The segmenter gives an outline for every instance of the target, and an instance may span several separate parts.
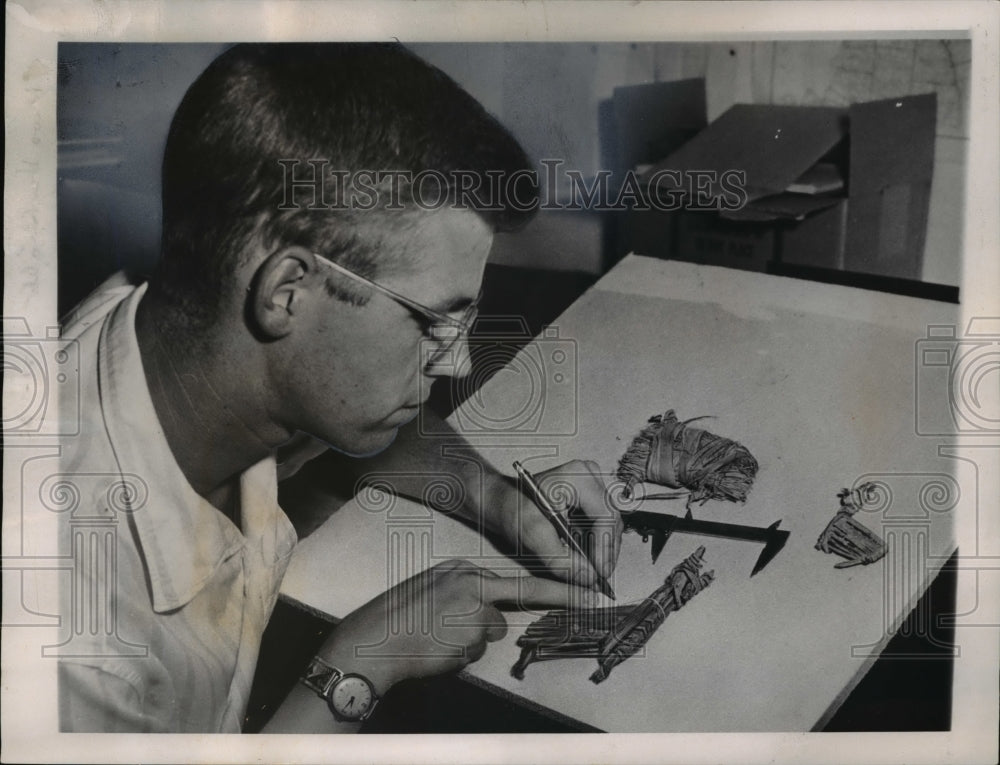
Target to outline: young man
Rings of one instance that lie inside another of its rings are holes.
[[[424,444],[411,427],[429,382],[460,367],[493,234],[523,224],[533,206],[529,162],[513,137],[446,76],[395,45],[283,44],[235,46],[218,58],[189,89],[173,120],[164,155],[162,257],[157,273],[138,287],[115,277],[82,304],[66,321],[63,334],[80,344],[83,427],[62,445],[65,474],[96,477],[63,524],[66,548],[77,566],[63,606],[72,635],[60,653],[60,723],[66,731],[239,731],[263,633],[296,539],[295,526],[277,505],[278,448],[285,474],[329,447],[351,455],[373,455],[383,469],[474,478],[467,463],[447,463],[438,440]],[[592,537],[591,562],[572,558],[542,513],[517,513],[524,501],[513,482],[488,472],[484,492],[470,491],[460,512],[496,538],[532,557],[551,577],[504,578],[458,560],[439,565],[346,617],[326,642],[290,702],[300,705],[276,722],[301,723],[318,714],[345,731],[368,715],[378,697],[400,679],[455,670],[474,660],[507,629],[495,603],[552,607],[590,600],[597,574],[611,574],[621,527],[592,464],[573,463],[548,472],[574,486],[578,511],[608,525]],[[391,635],[393,659],[364,659],[353,648],[385,637],[387,621],[414,610],[434,616],[434,633]],[[465,195],[453,178],[477,178],[499,195]],[[88,512],[115,534],[81,531]],[[442,642],[465,647],[460,655],[439,650]],[[96,613],[100,629],[80,626]]]

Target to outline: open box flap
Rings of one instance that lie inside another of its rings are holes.
[[[746,172],[746,186],[750,200],[782,193],[847,135],[847,110],[834,107],[815,107],[736,104],[679,149],[644,174],[647,181],[659,170],[686,171],[713,171],[717,177],[727,171],[734,170]],[[661,175],[656,183],[661,190],[670,188],[671,178]],[[717,195],[721,190],[718,183],[712,185],[712,191]]]
[[[933,176],[936,130],[936,93],[930,93],[855,104],[850,107],[851,143],[851,196],[880,192],[890,185],[909,184],[929,184]]]
[[[639,165],[650,164],[671,153],[689,140],[707,125],[706,91],[704,77],[682,80],[615,87],[609,106],[613,114],[613,129],[607,135],[611,150],[610,157],[614,162],[613,171],[622,173]]]
[[[894,98],[853,105],[850,110],[851,130],[849,203],[844,267],[851,271],[913,279],[921,279],[934,166],[937,97],[934,93]]]

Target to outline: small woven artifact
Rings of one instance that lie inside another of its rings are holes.
[[[624,495],[630,497],[636,483],[647,481],[690,492],[689,501],[702,502],[713,499],[744,502],[751,488],[758,469],[758,463],[751,453],[739,443],[689,425],[702,417],[680,422],[672,409],[661,415],[652,416],[620,460],[617,474],[626,484]]]
[[[853,490],[845,488],[838,493],[840,508],[819,536],[815,548],[824,552],[839,555],[847,560],[835,564],[835,568],[845,568],[857,565],[868,565],[877,561],[887,554],[887,545],[880,537],[854,518],[855,513],[876,496],[877,487],[872,483],[866,483]]]
[[[599,666],[589,678],[596,684],[607,678],[613,668],[641,650],[670,613],[677,610],[713,581],[714,571],[701,572],[705,550],[702,546],[672,570],[663,584],[641,602],[629,605],[576,611],[560,610],[551,611],[529,626],[517,642],[523,652],[510,672],[516,679],[523,679],[525,669],[530,663],[553,659],[595,657]]]

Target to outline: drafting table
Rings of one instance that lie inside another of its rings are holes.
[[[589,682],[594,659],[558,660],[531,664],[521,682],[508,673],[520,653],[515,638],[538,614],[511,614],[511,633],[462,674],[476,683],[601,730],[620,732],[701,731],[807,731],[822,726],[861,678],[957,546],[955,517],[970,491],[957,498],[969,466],[937,453],[944,436],[917,435],[917,424],[931,431],[947,412],[948,384],[925,351],[929,325],[954,325],[958,307],[953,305],[768,275],[629,256],[579,299],[544,333],[456,414],[467,426],[485,412],[523,413],[531,387],[515,369],[573,341],[576,354],[575,385],[547,383],[545,434],[471,435],[484,458],[508,475],[515,458],[535,473],[574,458],[594,459],[608,475],[648,417],[674,408],[680,420],[712,414],[698,425],[744,443],[761,465],[746,505],[712,502],[694,508],[695,517],[765,526],[778,519],[792,533],[783,551],[757,576],[749,578],[760,544],[674,534],[654,567],[648,545],[626,533],[613,582],[620,604],[639,600],[661,584],[668,571],[701,544],[706,545],[705,568],[715,570],[716,582],[667,620],[639,655],[618,666],[600,686]],[[344,506],[298,548],[282,589],[285,596],[340,618],[414,570],[458,555],[509,574],[512,564],[465,526],[411,502],[396,500],[380,506],[377,495]],[[840,558],[814,550],[816,539],[838,507],[837,491],[867,479],[880,483],[881,506],[856,517],[889,542],[889,555],[873,565],[835,570]],[[656,502],[643,509],[683,513],[683,502]],[[387,554],[407,538],[405,555]]]

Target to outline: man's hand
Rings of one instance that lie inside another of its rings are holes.
[[[530,498],[530,494],[513,479],[507,479],[493,497],[494,507],[484,509],[491,515],[505,542],[513,547],[512,554],[529,568],[538,568],[560,579],[592,588],[596,583],[595,571],[607,579],[614,571],[620,546],[623,525],[619,513],[610,499],[607,486],[595,462],[576,460],[534,475],[538,485],[555,509],[568,517],[576,538],[589,557],[586,561],[570,547],[563,543],[552,525]]]
[[[346,617],[335,629],[318,654],[332,665],[346,672],[358,672],[369,678],[380,695],[399,680],[456,671],[481,658],[489,643],[503,638],[507,632],[506,622],[499,608],[553,608],[584,607],[594,604],[594,593],[569,584],[529,576],[503,577],[466,561],[455,560],[442,563],[397,585]]]

